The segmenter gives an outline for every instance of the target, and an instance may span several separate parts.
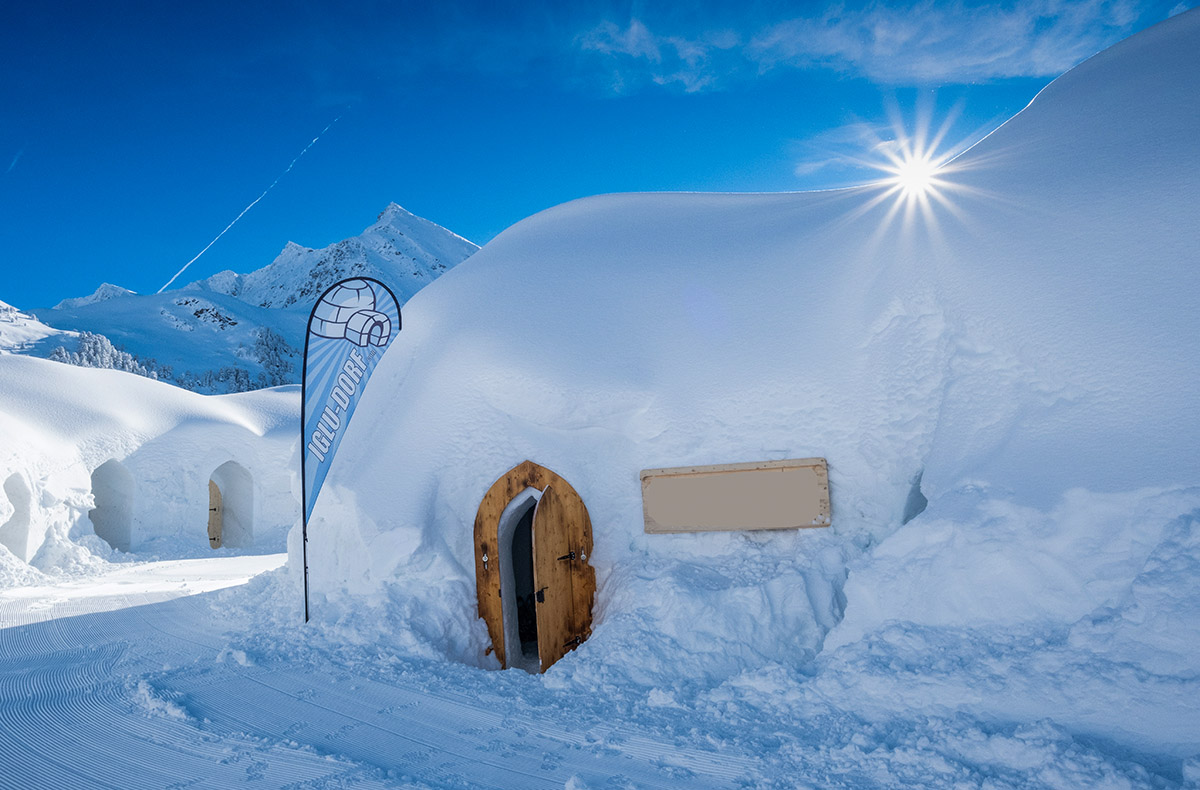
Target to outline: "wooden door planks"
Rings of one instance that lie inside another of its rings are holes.
[[[211,549],[221,548],[222,542],[223,514],[222,493],[214,481],[210,480],[209,485],[210,503],[208,523],[208,535]]]
[[[534,584],[537,593],[537,630],[540,664],[543,671],[564,655],[572,645],[577,632],[574,613],[574,599],[570,556],[572,551],[566,527],[568,516],[562,500],[552,486],[548,486],[543,493],[535,511],[533,522]]]
[[[507,666],[503,626],[503,609],[500,579],[498,534],[500,518],[510,501],[529,487],[542,492],[552,485],[562,508],[570,542],[577,554],[577,559],[571,563],[574,622],[579,637],[585,638],[590,634],[592,605],[595,591],[595,574],[589,559],[592,553],[592,539],[590,519],[581,498],[569,483],[551,470],[526,460],[495,481],[481,500],[474,527],[477,594],[479,614],[487,625],[493,648],[502,666]],[[543,670],[549,665],[543,663]]]
[[[595,590],[595,571],[590,562],[593,546],[592,532],[589,515],[583,502],[574,491],[570,490],[558,498],[561,503],[562,531],[566,534],[568,544],[575,555],[573,559],[565,562],[569,567],[572,579],[574,622],[574,630],[570,638],[578,637],[579,641],[587,639],[591,634],[592,609]]]

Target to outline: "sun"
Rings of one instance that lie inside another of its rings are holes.
[[[880,207],[878,234],[882,234],[895,224],[907,231],[919,229],[937,236],[943,219],[950,218],[960,222],[968,220],[961,199],[967,196],[983,197],[983,193],[966,183],[961,176],[968,167],[960,162],[961,155],[972,147],[983,132],[975,132],[955,144],[946,144],[946,138],[961,113],[961,105],[951,109],[935,124],[933,107],[931,99],[917,102],[911,127],[906,125],[900,109],[894,102],[889,104],[890,128],[867,126],[861,138],[865,150],[852,160],[867,170],[874,170],[877,176],[861,186],[865,200],[850,212],[853,217],[865,216]]]
[[[894,200],[896,205],[911,209],[930,210],[934,204],[945,205],[948,199],[947,193],[954,189],[955,160],[968,146],[969,138],[956,145],[946,146],[945,139],[961,113],[961,105],[949,110],[938,125],[934,123],[934,110],[930,100],[918,102],[911,127],[906,124],[898,105],[892,104],[888,109],[891,131],[890,139],[877,139],[872,152],[875,159],[871,164],[884,176],[877,184],[885,187],[884,194]]]
[[[938,183],[937,175],[940,165],[929,152],[919,154],[910,154],[892,164],[887,170],[893,174],[889,181],[898,187],[903,196],[917,198],[927,195]]]
[[[897,141],[883,145],[885,161],[876,165],[886,176],[881,183],[889,188],[887,193],[895,195],[901,202],[913,202],[924,203],[939,197],[939,192],[949,186],[946,177],[950,156],[946,153],[938,154],[933,145],[923,144],[924,140],[898,136]]]

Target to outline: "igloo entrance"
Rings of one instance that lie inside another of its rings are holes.
[[[493,647],[503,667],[520,667],[532,672],[543,671],[590,635],[592,603],[595,589],[595,573],[588,560],[592,547],[591,525],[585,505],[570,484],[550,470],[526,460],[493,485],[482,500],[475,524],[477,593],[480,614],[487,624]]]
[[[235,461],[229,461],[218,467],[213,473],[209,481],[208,537],[210,547],[214,549],[224,546],[235,547],[247,547],[253,544],[253,511],[254,503],[253,478],[247,470]]]
[[[28,550],[31,515],[32,494],[28,484],[19,473],[14,473],[5,480],[3,487],[4,494],[13,511],[7,520],[0,527],[0,543],[22,560],[28,561],[30,557],[26,556]]]
[[[116,550],[130,551],[132,541],[132,504],[135,479],[117,459],[111,459],[93,471],[91,476],[93,497],[95,506],[88,514],[96,534]]]

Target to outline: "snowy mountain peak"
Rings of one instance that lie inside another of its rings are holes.
[[[53,309],[71,309],[112,299],[137,294],[134,291],[105,282],[100,285],[91,295],[65,299],[59,302]]]
[[[479,246],[436,224],[413,214],[395,203],[390,203],[378,216],[376,222],[359,235],[320,249],[312,249],[289,241],[270,265],[245,275],[223,272],[187,286],[187,290],[204,290],[227,294],[259,307],[285,308],[312,303],[324,289],[341,279],[352,276],[371,276],[386,282],[402,302],[447,269],[474,253]]]
[[[237,296],[241,291],[243,276],[231,270],[225,270],[215,274],[204,280],[192,282],[180,290],[191,291],[200,290],[226,294],[232,296]]]
[[[478,249],[478,245],[431,221],[417,215],[396,203],[392,202],[378,215],[376,223],[371,228],[376,229],[389,228],[400,232],[409,231],[416,234],[448,235],[463,242],[473,249]]]
[[[416,216],[399,205],[394,202],[390,202],[386,208],[378,215],[376,224],[391,224],[397,220],[403,221],[408,218],[416,218]]]

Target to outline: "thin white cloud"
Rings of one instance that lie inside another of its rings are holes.
[[[859,170],[863,168],[864,152],[874,151],[888,132],[887,127],[865,122],[856,122],[826,130],[793,143],[794,153],[798,160],[794,168],[795,175],[805,178],[823,171],[848,169]]]
[[[577,46],[585,52],[595,53],[610,59],[613,89],[621,93],[638,88],[645,81],[664,86],[676,86],[690,93],[714,87],[719,77],[739,65],[728,61],[740,58],[737,51],[742,42],[736,33],[726,30],[707,32],[695,37],[655,35],[640,19],[633,19],[624,29],[607,21],[578,37]]]
[[[875,1],[854,9],[836,5],[818,16],[804,16],[766,24],[747,36],[728,30],[671,35],[653,30],[646,20],[634,17],[625,27],[606,21],[576,38],[577,49],[604,59],[615,89],[624,93],[648,83],[675,86],[689,93],[719,87],[729,80],[782,68],[829,68],[887,84],[962,83],[1016,77],[1054,77],[1132,32],[1144,12],[1135,0],[1016,0],[981,4],[925,1],[896,7]]]
[[[608,55],[622,55],[637,59],[644,59],[651,63],[660,63],[662,59],[661,49],[658,45],[658,40],[640,20],[634,19],[625,30],[621,30],[616,24],[607,21],[580,37],[579,45],[582,49],[593,51]]]
[[[961,2],[937,3],[926,1],[900,9],[876,3],[855,11],[831,11],[819,18],[798,18],[779,23],[756,35],[744,51],[763,70],[785,65],[805,67],[825,65],[887,83],[966,82],[999,78],[1056,76],[1128,33],[1138,18],[1138,10],[1130,0],[1040,0],[970,7]]]

